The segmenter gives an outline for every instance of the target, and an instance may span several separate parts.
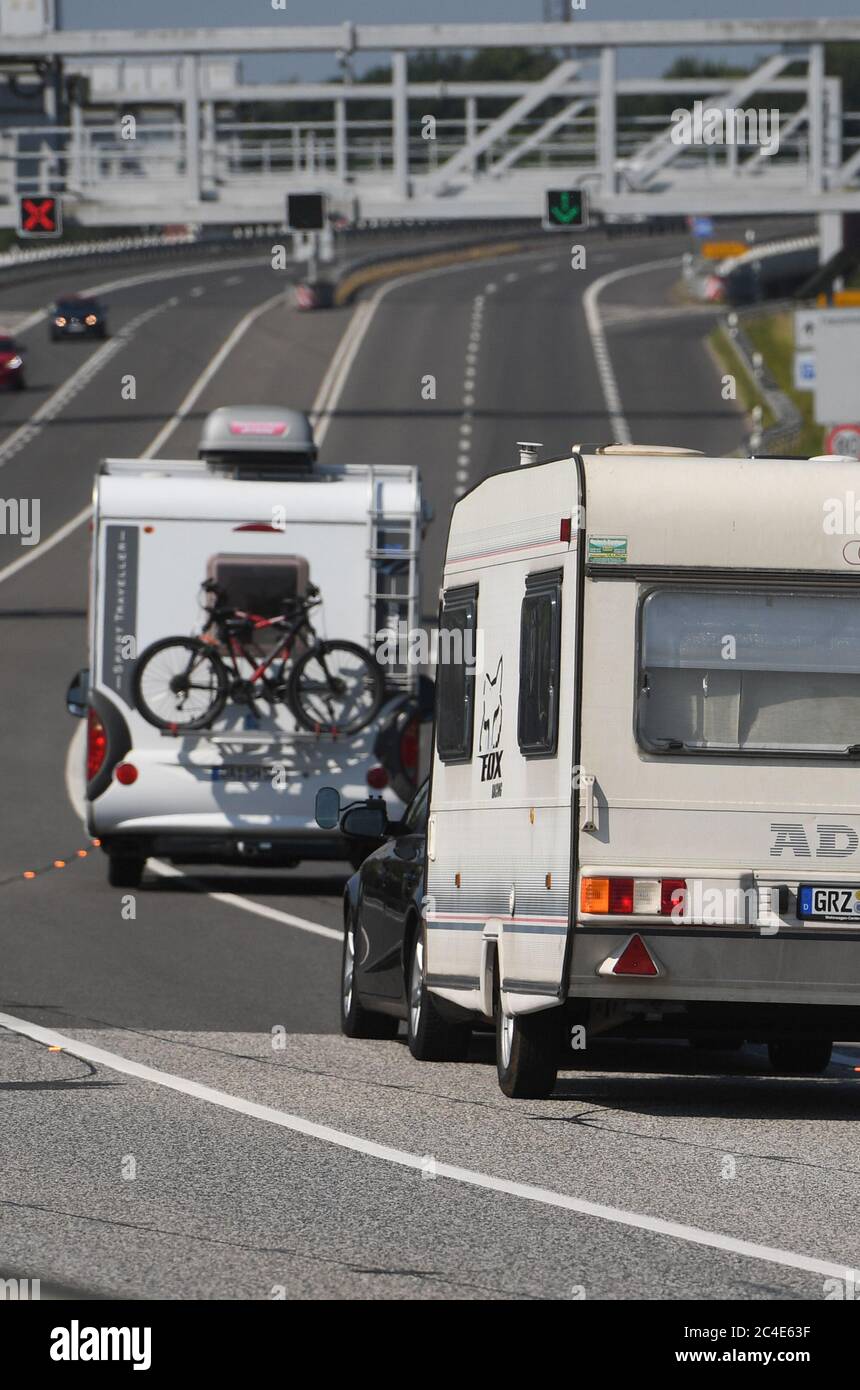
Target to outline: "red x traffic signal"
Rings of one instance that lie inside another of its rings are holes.
[[[60,200],[54,196],[24,195],[18,199],[18,235],[29,238],[40,237],[58,237],[62,231],[62,214]]]

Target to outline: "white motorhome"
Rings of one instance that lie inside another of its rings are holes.
[[[445,561],[441,627],[476,633],[476,663],[439,665],[427,845],[424,982],[426,1001],[442,1021],[496,1019],[499,1082],[508,1096],[546,1096],[561,1066],[574,1067],[589,1039],[602,1032],[684,1037],[707,1046],[767,1042],[775,1071],[812,1074],[828,1065],[832,1039],[860,1037],[860,531],[856,460],[711,458],[680,450],[609,445],[501,473],[479,482],[453,509]]]
[[[109,878],[116,886],[135,886],[150,854],[180,862],[291,866],[304,859],[353,858],[362,849],[315,825],[314,800],[320,782],[335,779],[353,795],[381,794],[397,817],[414,791],[417,773],[416,666],[387,665],[384,706],[373,722],[354,736],[304,732],[286,704],[263,705],[257,714],[232,701],[209,729],[172,733],[153,728],[134,706],[132,678],[136,659],[156,639],[202,630],[201,582],[216,581],[233,606],[267,616],[281,612],[285,594],[301,597],[313,583],[323,597],[313,621],[322,638],[351,640],[375,652],[378,632],[419,622],[418,558],[424,517],[419,476],[414,466],[319,465],[305,417],[279,408],[240,407],[221,409],[206,421],[198,460],[106,459],[95,483],[90,603],[90,661],[88,687],[71,704],[85,705],[88,720],[86,794],[87,827],[109,856]]]

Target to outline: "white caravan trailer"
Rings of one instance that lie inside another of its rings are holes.
[[[318,465],[306,420],[298,412],[244,407],[218,411],[206,422],[199,460],[106,459],[95,483],[90,603],[90,670],[88,688],[76,701],[88,714],[86,799],[88,828],[109,855],[111,883],[123,887],[138,883],[147,855],[180,861],[292,866],[303,859],[352,858],[362,849],[315,825],[316,787],[335,778],[355,795],[380,793],[398,817],[414,791],[417,772],[416,666],[388,665],[384,706],[372,723],[351,738],[302,731],[286,704],[261,705],[258,716],[231,702],[210,728],[198,732],[163,733],[142,718],[131,696],[135,659],[156,639],[202,630],[201,582],[216,580],[234,606],[268,616],[282,611],[284,595],[302,596],[313,583],[323,598],[312,619],[321,637],[350,640],[374,651],[377,633],[401,623],[415,629],[419,620],[418,560],[423,519],[420,480],[415,466]]]
[[[508,1095],[548,1095],[560,1066],[575,1066],[583,1041],[607,1031],[682,1037],[710,1046],[765,1042],[776,1071],[814,1074],[828,1064],[832,1039],[860,1037],[860,512],[856,460],[714,459],[678,450],[612,446],[504,472],[480,482],[454,506],[445,561],[441,628],[477,634],[475,665],[439,664],[428,828],[424,995],[437,1023],[496,1018],[499,1080]]]

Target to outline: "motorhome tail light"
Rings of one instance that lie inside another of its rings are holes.
[[[384,767],[380,766],[376,766],[368,770],[366,777],[367,784],[374,789],[383,789],[388,785],[389,779],[388,773]]]
[[[672,916],[683,903],[687,886],[685,880],[676,878],[659,879],[622,877],[598,878],[586,876],[581,880],[580,911],[585,914],[620,915]]]
[[[89,708],[87,718],[87,754],[86,761],[87,781],[92,780],[102,768],[107,754],[107,735],[104,727],[94,710]]]
[[[399,744],[399,757],[402,770],[413,784],[417,779],[419,748],[419,727],[417,719],[413,719],[406,724],[401,734]]]
[[[138,770],[132,763],[120,763],[115,770],[115,776],[117,781],[121,784],[126,786],[134,783],[138,777]]]

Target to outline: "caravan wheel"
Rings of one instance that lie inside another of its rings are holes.
[[[562,1009],[554,1007],[531,1014],[508,1016],[503,1013],[497,986],[496,993],[496,1048],[499,1085],[504,1094],[512,1098],[543,1099],[551,1094],[556,1082],[560,1058]]]

